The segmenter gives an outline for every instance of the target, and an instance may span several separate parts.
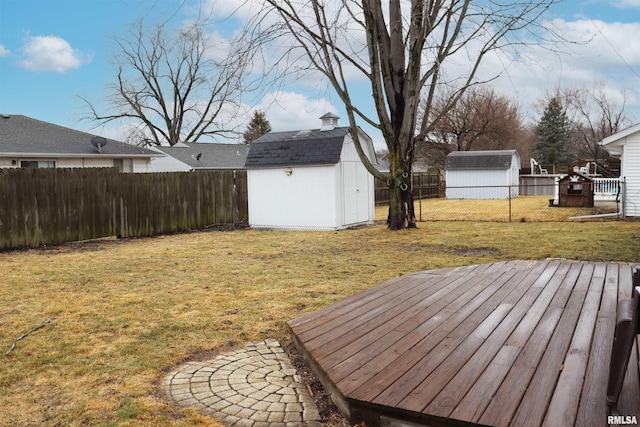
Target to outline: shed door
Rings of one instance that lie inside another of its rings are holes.
[[[344,224],[354,224],[368,221],[368,172],[356,162],[343,162],[343,194]]]

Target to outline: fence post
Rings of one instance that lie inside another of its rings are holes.
[[[509,209],[509,222],[512,222],[512,199],[511,195],[512,185],[508,186],[508,191]]]
[[[626,193],[626,177],[622,177],[621,185],[622,187],[620,191],[622,192],[622,198],[621,196],[622,202],[622,219],[626,221],[627,200]]]
[[[422,222],[422,178],[423,177],[419,176],[419,210],[420,222]]]

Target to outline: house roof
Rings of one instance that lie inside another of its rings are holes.
[[[243,144],[194,143],[180,143],[170,147],[160,146],[156,148],[166,154],[177,159],[195,169],[243,169],[247,155],[248,146]]]
[[[318,129],[312,130],[277,132],[271,132],[253,141],[250,145],[245,165],[247,169],[256,168],[296,166],[306,166],[333,165],[339,162],[345,136],[349,134],[349,127],[337,127],[330,130],[322,130]]]
[[[45,122],[21,115],[0,115],[0,155],[6,156],[51,157],[55,156],[76,157],[154,157],[163,156],[163,154],[107,138],[107,144],[101,148],[101,152],[90,142],[95,135]]]
[[[519,156],[516,150],[492,150],[490,151],[458,151],[450,153],[446,158],[445,167],[446,170],[502,170],[511,168],[513,155]]]
[[[640,124],[635,125],[614,134],[608,137],[603,139],[599,144],[608,150],[612,154],[620,154],[620,152],[616,149],[620,149],[626,142],[626,138],[640,131]]]

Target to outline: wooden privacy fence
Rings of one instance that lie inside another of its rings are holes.
[[[111,169],[0,169],[0,249],[30,247],[111,236],[128,237],[141,237],[204,228],[209,226],[242,222],[248,219],[246,171],[227,171],[124,174]]]
[[[439,196],[439,175],[436,173],[413,173],[412,179],[413,187],[413,196],[415,200],[419,199],[437,197]],[[380,204],[389,203],[389,188],[386,182],[375,178],[375,203]]]

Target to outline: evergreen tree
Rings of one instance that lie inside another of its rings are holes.
[[[247,127],[247,130],[243,134],[243,144],[249,144],[261,136],[271,131],[271,127],[269,122],[266,118],[265,114],[261,110],[255,111],[253,116]]]
[[[536,129],[536,139],[534,147],[534,155],[541,164],[558,166],[560,164],[567,164],[573,160],[574,154],[570,151],[571,141],[571,130],[570,123],[565,110],[558,97],[553,97],[549,102],[540,120]]]

